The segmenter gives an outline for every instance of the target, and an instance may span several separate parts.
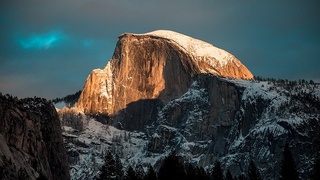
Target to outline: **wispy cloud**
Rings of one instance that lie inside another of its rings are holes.
[[[64,33],[58,30],[54,30],[43,34],[33,34],[27,37],[19,38],[17,40],[21,47],[25,49],[47,49],[55,46],[64,41],[68,38]]]

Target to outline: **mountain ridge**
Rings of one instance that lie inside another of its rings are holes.
[[[170,31],[156,31],[151,33],[141,34],[132,34],[127,33],[120,35],[112,58],[105,67],[104,69],[95,69],[88,77],[84,86],[83,91],[77,104],[77,107],[86,113],[98,113],[111,115],[115,114],[126,107],[129,103],[137,101],[141,99],[159,99],[166,102],[171,99],[179,96],[186,91],[190,84],[193,76],[203,73],[208,73],[220,76],[249,79],[254,78],[251,73],[241,62],[228,52],[214,47],[210,44],[200,40],[197,40],[188,36]],[[201,50],[203,46],[218,52],[210,55],[202,54],[190,53],[191,49]],[[172,40],[162,34],[168,34],[169,37],[174,37],[187,42],[184,45],[177,40]],[[182,48],[186,44],[191,47],[186,49]]]

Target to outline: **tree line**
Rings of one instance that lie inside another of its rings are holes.
[[[138,164],[136,167],[128,166],[126,171],[122,171],[123,167],[120,160],[118,156],[113,157],[111,151],[107,151],[106,155],[104,160],[105,162],[101,168],[99,176],[98,175],[97,180],[109,180],[113,179],[118,180],[181,180],[229,180],[244,179],[257,180],[262,179],[259,170],[251,160],[248,175],[241,175],[238,177],[233,177],[229,169],[224,175],[223,173],[220,162],[216,161],[211,173],[207,171],[202,167],[192,165],[191,163],[185,164],[180,161],[178,156],[173,152],[164,159],[158,173],[154,169],[151,165],[147,165],[147,171],[145,172],[141,164]]]
[[[74,105],[78,100],[80,96],[82,91],[80,90],[76,92],[76,93],[65,96],[66,97],[52,99],[51,101],[54,103],[64,102],[66,105],[70,106],[74,106]]]
[[[306,80],[302,79],[296,80],[291,80],[291,81],[287,79],[280,79],[270,78],[266,78],[258,76],[256,76],[255,75],[254,80],[259,81],[267,81],[272,82],[276,84],[283,85],[287,84],[292,85],[297,85],[297,84],[301,85],[306,84],[311,85],[318,84],[312,80]]]
[[[101,167],[99,176],[95,179],[100,180],[109,180],[113,179],[118,180],[188,180],[263,180],[263,177],[261,176],[259,168],[257,168],[254,162],[250,160],[248,171],[237,176],[233,176],[229,169],[224,174],[220,162],[216,161],[211,171],[206,171],[203,167],[195,166],[189,163],[185,164],[180,161],[178,156],[173,152],[168,155],[163,161],[157,173],[149,163],[145,172],[142,165],[138,164],[136,167],[128,166],[126,171],[123,171],[123,167],[121,163],[120,159],[116,154],[115,158],[109,150],[105,157],[103,166]],[[298,172],[296,168],[295,162],[291,152],[288,144],[286,144],[283,151],[280,168],[279,177],[277,177],[281,180],[298,180],[299,176]],[[319,179],[320,175],[320,150],[314,161],[313,170],[310,176],[310,179],[313,180]]]

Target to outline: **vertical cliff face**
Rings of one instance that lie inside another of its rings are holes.
[[[92,72],[88,77],[77,105],[77,107],[83,110],[86,114],[91,113],[99,113],[112,115],[116,114],[122,109],[126,108],[127,105],[133,102],[144,99],[160,99],[163,103],[180,96],[186,91],[191,84],[192,79],[195,75],[203,73],[208,73],[221,76],[236,78],[250,79],[254,77],[250,72],[239,60],[229,53],[210,44],[181,34],[170,31],[156,31],[145,34],[124,34],[119,37],[114,54],[112,58],[103,70],[97,69]]]
[[[111,83],[109,79],[112,79],[112,77],[107,78],[110,73],[109,73],[104,70],[98,69],[96,69],[92,71],[92,72],[88,77],[86,81],[86,83],[84,89],[83,89],[78,102],[77,105],[81,107],[81,109],[83,109],[85,113],[105,113],[109,112],[107,110],[109,102],[111,102],[111,93],[109,89],[108,88],[109,83]],[[110,64],[108,64],[108,67],[110,67]]]
[[[69,172],[69,166],[67,160],[66,152],[62,138],[60,122],[55,109],[52,104],[43,99],[37,98],[32,98],[19,100],[8,96],[4,96],[0,95],[0,152],[0,179],[35,179],[39,178],[52,179],[70,179]]]

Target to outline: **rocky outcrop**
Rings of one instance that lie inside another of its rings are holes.
[[[62,136],[61,128],[57,113],[53,105],[44,99],[34,98],[23,99],[19,100],[8,95],[4,96],[0,95],[0,152],[0,179],[40,179],[65,180],[70,179],[69,170],[69,166],[67,160],[66,152]]]
[[[98,113],[112,115],[116,114],[130,103],[146,99],[159,99],[165,103],[180,96],[187,91],[195,75],[203,73],[208,73],[220,76],[244,79],[251,79],[254,77],[247,68],[235,57],[229,53],[210,44],[181,34],[170,31],[157,31],[145,34],[123,34],[119,38],[112,58],[103,70],[97,69],[92,72],[87,79],[81,95],[76,106],[87,114],[92,113]]]
[[[122,110],[115,116],[110,117],[112,122],[120,122],[123,126],[124,129],[134,131],[132,130],[146,131],[146,126],[152,125],[155,126],[162,124],[179,128],[185,128],[186,132],[184,134],[188,140],[200,139],[205,140],[211,139],[212,137],[217,135],[217,126],[227,126],[231,125],[237,111],[238,111],[240,102],[239,97],[239,93],[234,84],[223,81],[213,75],[207,74],[202,74],[192,77],[192,83],[185,93],[179,97],[168,102],[167,104],[157,99],[153,99],[141,100],[128,104],[126,108]],[[206,114],[206,116],[194,122],[188,121],[189,115],[191,111],[197,111],[198,109],[200,114]],[[199,134],[195,136],[194,132],[199,132]],[[188,133],[193,135],[189,138]],[[194,133],[189,133],[190,130]],[[187,120],[189,123],[185,124]]]
[[[239,92],[236,86],[229,82],[208,74],[202,74],[195,77],[192,84],[186,93],[180,97],[171,101],[163,106],[158,112],[158,116],[154,123],[148,125],[150,130],[152,126],[154,131],[146,131],[149,133],[151,132],[159,135],[160,139],[156,136],[152,136],[149,146],[149,151],[154,152],[161,152],[165,146],[178,143],[171,140],[176,141],[178,136],[183,141],[187,141],[192,142],[196,141],[209,142],[214,145],[211,150],[218,154],[226,152],[225,139],[230,130],[230,127],[234,125],[234,121],[236,114],[239,109],[241,102],[239,98]],[[197,154],[201,154],[204,149],[198,148],[193,149],[193,153]],[[207,165],[210,163],[207,162],[201,165]]]

